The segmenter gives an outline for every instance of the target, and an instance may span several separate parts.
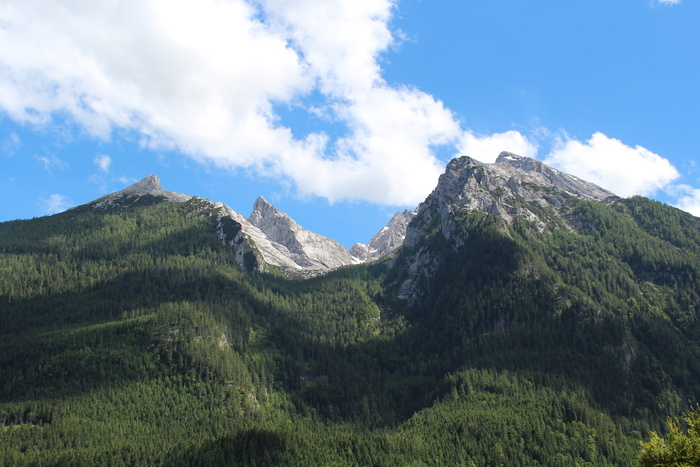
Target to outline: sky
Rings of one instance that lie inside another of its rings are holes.
[[[504,150],[533,158],[597,184],[621,196],[644,195],[700,216],[700,167],[695,144],[700,125],[700,2],[693,0],[279,0],[4,0],[0,6],[0,222],[54,214],[124,188],[152,173],[158,175],[165,189],[220,201],[247,216],[259,194],[307,228],[350,246],[356,242],[366,243],[399,210],[415,208],[431,192],[449,160],[462,154],[490,163]]]

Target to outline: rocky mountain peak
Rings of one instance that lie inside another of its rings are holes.
[[[193,197],[186,194],[163,190],[160,179],[155,175],[152,174],[122,190],[101,197],[89,204],[91,206],[97,208],[104,208],[120,204],[124,204],[125,200],[128,200],[127,204],[132,203],[141,199],[149,196],[158,198],[164,201],[179,202],[185,202]]]
[[[255,226],[261,229],[267,235],[270,240],[278,241],[286,238],[288,231],[292,230],[296,231],[301,227],[287,215],[268,202],[263,196],[259,196],[254,203],[253,210],[249,217],[249,221]]]
[[[248,219],[251,224],[262,232],[267,240],[278,250],[288,255],[297,267],[313,274],[322,272],[358,262],[341,244],[336,241],[305,229],[284,213],[260,196],[256,201],[252,212]]]
[[[534,159],[520,156],[507,152],[502,152],[496,160],[496,164],[505,167],[509,167],[528,177],[535,183],[545,186],[549,186],[573,195],[579,198],[600,201],[604,201],[608,198],[616,195],[592,183],[580,179],[574,176],[560,171],[548,166],[542,162]]]
[[[437,207],[444,221],[450,218],[449,214],[458,210],[462,212],[480,212],[496,215],[510,223],[514,217],[521,217],[541,224],[542,229],[547,219],[541,219],[542,208],[558,211],[566,202],[566,198],[570,196],[580,199],[593,200],[603,202],[616,195],[594,184],[548,166],[540,161],[506,152],[502,152],[494,164],[483,163],[466,156],[452,160],[439,180],[438,185],[419,210],[424,210],[431,206]]]
[[[389,253],[402,246],[406,235],[406,231],[409,223],[417,213],[411,210],[405,210],[395,214],[386,226],[379,231],[366,245],[358,243],[353,246],[350,251],[351,255],[363,261],[369,261],[377,259]]]
[[[138,195],[149,195],[147,194],[155,195],[159,194],[163,191],[160,179],[156,175],[152,174],[137,182],[132,185],[121,191],[121,193],[125,194]]]
[[[463,230],[468,222],[480,222],[484,215],[499,218],[504,225],[512,223],[516,218],[525,220],[540,232],[559,228],[565,220],[563,216],[576,199],[606,202],[616,199],[614,194],[596,185],[550,167],[539,161],[507,152],[502,152],[495,163],[484,163],[466,156],[453,159],[439,179],[437,187],[418,208],[417,222],[412,222],[408,227],[404,244],[410,248],[417,248],[408,279],[405,283],[401,293],[405,297],[415,296],[414,279],[435,269],[437,260],[428,249],[421,249],[422,242],[431,232],[438,231],[456,251],[464,242]]]
[[[253,213],[258,213],[255,215],[261,215],[264,217],[265,214],[271,214],[278,215],[283,213],[270,203],[262,196],[258,196],[254,204],[253,209]],[[253,214],[250,215],[253,216]]]
[[[415,213],[408,211],[398,214],[366,245],[358,245],[358,249],[348,250],[337,241],[307,230],[261,196],[256,199],[250,216],[246,218],[225,204],[164,190],[157,175],[150,175],[122,190],[104,196],[86,205],[90,208],[108,208],[127,209],[137,204],[153,204],[161,202],[186,202],[192,199],[198,213],[209,216],[216,216],[218,234],[223,243],[233,248],[237,261],[243,265],[246,253],[253,253],[260,268],[269,265],[294,274],[313,276],[344,266],[374,260],[401,246],[408,222]]]

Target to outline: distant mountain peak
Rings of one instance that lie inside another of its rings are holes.
[[[265,210],[272,209],[279,211],[277,208],[270,203],[261,195],[260,196],[259,195],[254,203],[253,210],[256,211],[261,211]]]
[[[406,235],[406,231],[409,223],[416,216],[416,211],[409,210],[405,210],[395,214],[391,219],[388,224],[384,227],[372,238],[368,244],[364,244],[356,243],[350,250],[351,255],[363,261],[370,261],[378,259],[402,246]]]
[[[158,194],[163,191],[160,179],[156,175],[152,174],[135,183],[123,190],[121,190],[121,193],[128,194],[142,195],[149,194]]]
[[[276,249],[287,254],[298,267],[310,272],[323,272],[353,263],[358,262],[341,244],[334,240],[305,229],[284,213],[268,202],[260,195],[255,201],[253,211],[248,219],[251,225],[260,230]]]
[[[117,204],[121,204],[120,200],[130,200],[130,202],[136,201],[145,197],[150,196],[160,198],[165,201],[178,202],[185,202],[192,198],[190,195],[163,190],[160,179],[156,175],[152,174],[124,189],[104,196],[87,205],[97,208],[105,208]]]
[[[503,162],[507,162],[505,163],[516,161],[525,161],[527,160],[534,161],[534,159],[527,157],[518,155],[511,152],[506,151],[502,151],[496,159],[496,163]]]

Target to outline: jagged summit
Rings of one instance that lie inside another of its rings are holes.
[[[408,278],[401,287],[400,295],[404,297],[416,297],[418,277],[429,274],[437,268],[437,259],[430,249],[425,246],[423,241],[433,232],[439,231],[441,235],[455,251],[464,244],[466,238],[463,234],[465,224],[470,218],[479,223],[484,215],[500,219],[504,224],[511,224],[517,219],[524,220],[540,232],[552,231],[566,224],[565,215],[577,200],[583,200],[609,203],[619,198],[612,193],[596,185],[550,167],[539,161],[507,152],[502,152],[495,163],[484,163],[467,156],[452,159],[439,179],[437,187],[418,208],[417,222],[411,222],[407,229],[404,246],[417,249],[410,263]]]
[[[358,244],[350,251],[336,241],[305,229],[286,214],[267,201],[263,196],[259,196],[254,203],[253,210],[248,218],[222,203],[198,198],[198,211],[203,215],[214,215],[217,220],[217,233],[222,241],[234,250],[237,261],[243,265],[246,252],[253,252],[259,268],[264,269],[266,264],[291,273],[309,276],[317,275],[343,266],[375,260],[401,246],[405,235],[407,224],[415,213],[408,211],[396,215],[367,245]],[[160,179],[152,174],[122,190],[104,196],[83,207],[103,209],[110,208],[126,209],[137,204],[152,204],[162,202],[186,202],[194,198],[190,195],[177,193],[163,189]]]
[[[160,179],[156,175],[152,174],[137,182],[132,185],[121,191],[121,193],[126,194],[140,195],[151,194],[158,194],[163,191]]]
[[[185,202],[192,198],[190,195],[163,190],[160,179],[156,175],[152,174],[122,190],[106,195],[88,204],[89,206],[97,208],[104,208],[113,206],[123,200],[127,200],[131,203],[148,196],[159,198],[165,201],[178,202]]]
[[[391,219],[387,225],[383,228],[372,238],[368,244],[364,244],[356,243],[350,250],[351,255],[363,261],[370,261],[378,259],[402,246],[405,238],[408,224],[415,216],[417,212],[410,210],[405,210],[395,214]]]
[[[305,229],[284,213],[266,201],[261,195],[255,202],[253,210],[248,220],[254,227],[258,228],[273,245],[279,245],[278,250],[287,252],[294,263],[300,268],[315,272],[322,272],[358,262],[341,244],[336,241]]]
[[[580,179],[574,176],[560,171],[548,166],[542,162],[531,158],[521,156],[508,152],[502,152],[498,157],[496,161],[496,165],[504,165],[513,168],[530,177],[539,184],[552,186],[563,191],[570,193],[580,198],[601,201],[615,195],[611,192],[604,189],[592,183]]]
[[[444,235],[449,236],[452,229],[448,228],[454,212],[481,212],[501,217],[507,222],[512,222],[513,218],[518,217],[534,222],[540,230],[546,229],[548,224],[547,212],[558,214],[563,206],[567,205],[567,195],[580,199],[604,202],[616,198],[614,194],[596,185],[550,167],[539,161],[507,152],[502,152],[495,163],[483,163],[467,156],[455,158],[448,164],[444,173],[440,176],[437,187],[419,207],[418,214],[430,210],[440,213]],[[413,235],[409,232],[409,242],[413,242]]]
[[[263,196],[259,196],[254,203],[253,210],[248,218],[251,223],[265,232],[268,237],[272,240],[276,240],[284,235],[283,231],[291,229],[295,230],[301,227],[287,215],[268,202]]]

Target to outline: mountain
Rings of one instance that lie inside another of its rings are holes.
[[[464,157],[453,160],[419,209],[398,214],[367,244],[345,253],[332,241],[310,233],[261,198],[248,219],[223,204],[164,190],[153,175],[122,191],[54,216],[0,224],[0,465],[633,465],[650,430],[663,431],[667,418],[681,418],[700,397],[700,218],[643,197],[622,199],[594,185],[530,159],[503,152],[494,165]],[[359,262],[327,271],[332,259],[340,257]]]
[[[302,227],[289,217],[270,204],[261,196],[256,201],[249,219],[250,223],[264,234],[268,240],[285,249],[286,256],[290,258],[298,268],[311,273],[325,272],[343,266],[360,262],[350,254],[351,253],[336,241],[307,230]]]
[[[392,291],[405,300],[421,336],[414,344],[428,354],[451,349],[454,365],[465,360],[478,367],[495,367],[521,373],[549,373],[584,386],[607,413],[634,418],[646,410],[672,411],[700,398],[695,385],[700,377],[698,337],[700,330],[700,220],[687,213],[641,197],[622,199],[598,187],[533,160],[503,152],[494,164],[484,164],[465,156],[451,161],[434,191],[429,195],[408,227],[405,243],[393,263]],[[433,363],[450,370],[445,357]],[[441,342],[438,347],[422,343]]]
[[[480,222],[485,219],[497,219],[506,224],[511,224],[516,220],[530,223],[539,233],[559,228],[564,215],[575,200],[590,200],[608,204],[619,198],[613,194],[591,183],[549,167],[541,162],[503,151],[494,164],[486,164],[465,156],[454,159],[447,165],[445,173],[440,176],[437,187],[417,209],[417,219],[407,228],[405,244],[409,248],[418,248],[409,267],[410,272],[400,291],[401,297],[413,297],[421,292],[413,286],[420,276],[430,276],[436,267],[436,258],[430,246],[421,247],[425,240],[439,228],[440,235],[451,244],[451,248],[456,251],[468,240],[462,233],[465,221]]]
[[[386,226],[379,231],[370,241],[367,245],[363,244],[357,243],[350,249],[350,254],[361,261],[369,261],[381,258],[402,246],[405,239],[409,223],[416,216],[416,211],[405,210],[395,214]]]
[[[125,189],[102,197],[77,209],[93,208],[102,209],[129,208],[129,206],[147,203],[169,202],[182,203],[195,200],[200,206],[200,211],[217,219],[217,230],[219,238],[233,249],[239,264],[262,270],[270,266],[289,274],[308,277],[322,274],[339,267],[376,260],[401,246],[409,220],[414,214],[410,211],[397,213],[383,229],[371,239],[369,245],[357,244],[349,251],[336,241],[305,229],[288,216],[269,203],[261,196],[255,202],[252,213],[246,218],[225,204],[187,195],[164,190],[158,177],[152,174]]]
[[[162,188],[160,179],[154,175],[149,176],[120,191],[106,195],[88,204],[89,207],[98,208],[106,208],[121,205],[127,205],[142,202],[149,200],[152,202],[164,201],[175,202],[185,202],[191,199],[191,196],[170,191],[164,190]]]

